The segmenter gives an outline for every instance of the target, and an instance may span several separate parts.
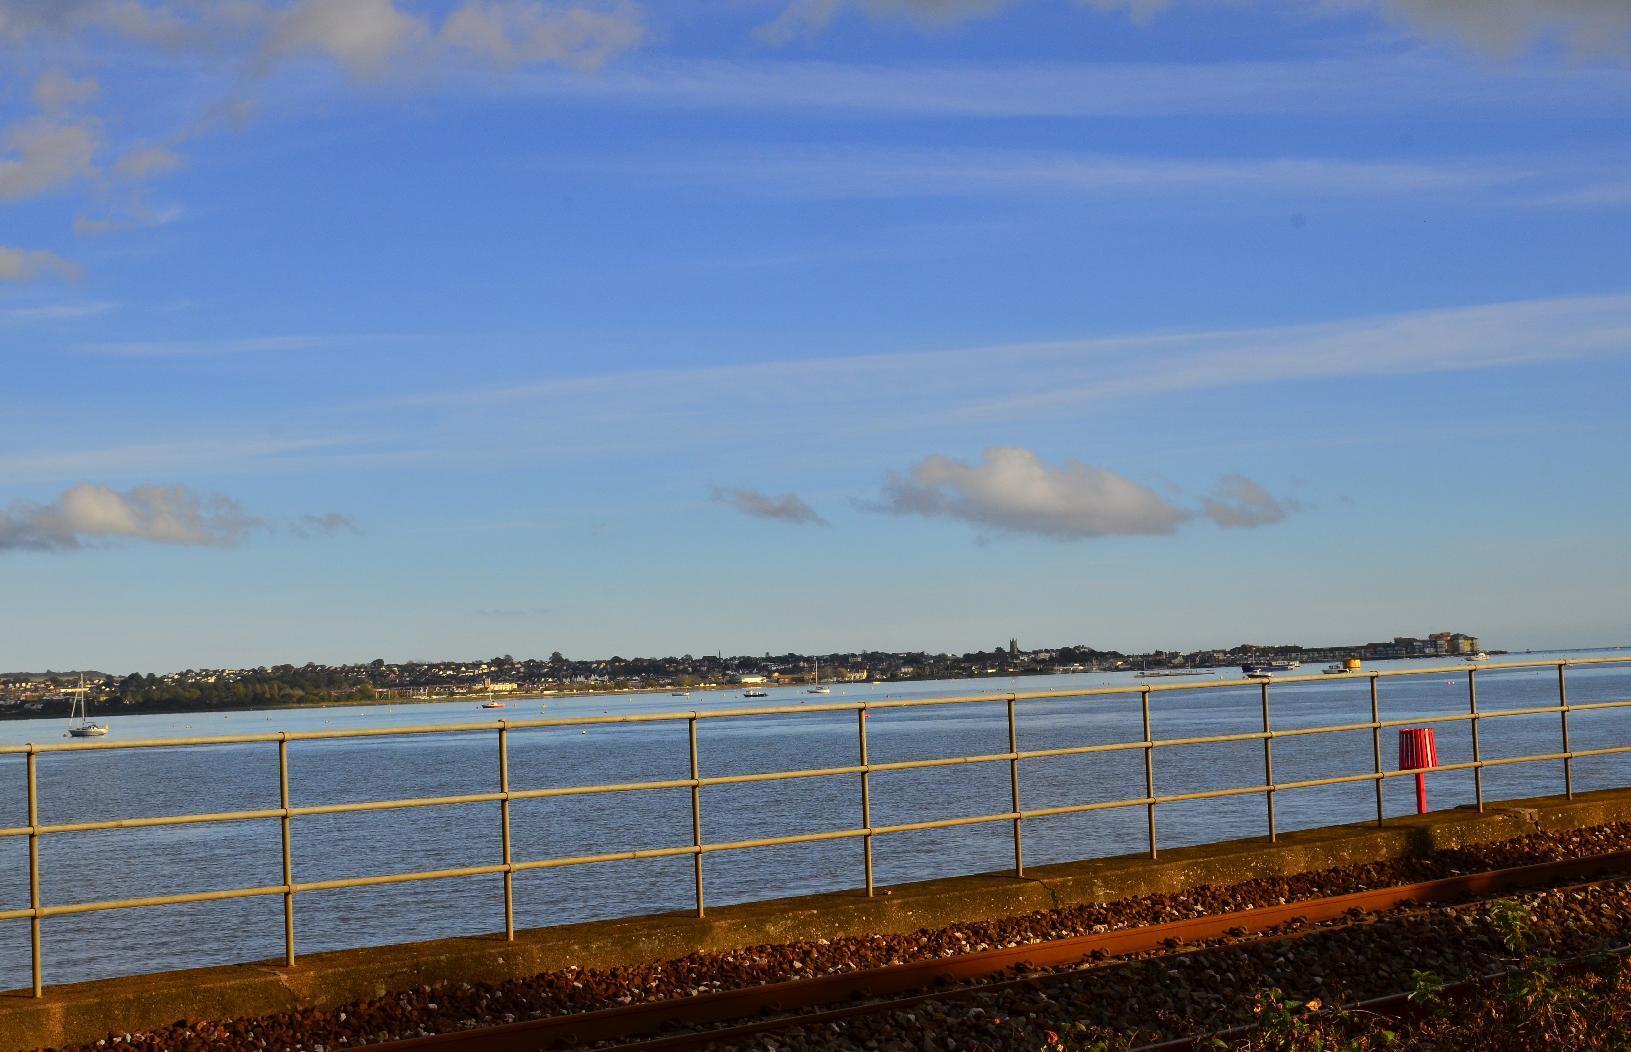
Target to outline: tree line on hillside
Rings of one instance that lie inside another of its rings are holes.
[[[286,706],[335,701],[368,700],[375,697],[374,688],[355,671],[307,666],[280,665],[263,670],[248,671],[229,681],[201,682],[167,682],[153,675],[130,674],[118,684],[119,703],[122,708],[180,710]]]

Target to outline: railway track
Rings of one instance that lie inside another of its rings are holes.
[[[465,1049],[520,1052],[591,1045],[619,1049],[681,1050],[731,1044],[772,1033],[901,1010],[926,1002],[1053,981],[1087,962],[1152,953],[1192,953],[1217,941],[1300,937],[1308,926],[1359,922],[1369,916],[1411,905],[1444,904],[1540,888],[1576,887],[1611,876],[1631,874],[1631,851],[1619,851],[1582,858],[1533,864],[1055,940],[667,1000],[638,1003],[586,1013],[548,1017],[369,1046],[372,1052],[461,1052]],[[1186,1047],[1183,1040],[1163,1047]]]

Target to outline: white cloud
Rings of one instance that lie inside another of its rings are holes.
[[[36,196],[57,189],[93,174],[95,154],[99,145],[101,127],[94,120],[66,121],[38,116],[14,125],[0,137],[0,200],[18,200]]]
[[[1202,504],[1203,512],[1218,525],[1225,528],[1252,528],[1281,522],[1298,507],[1297,502],[1275,498],[1261,485],[1239,474],[1229,474],[1222,478],[1215,494],[1204,499]]]
[[[1119,535],[1168,534],[1193,516],[1149,489],[1112,471],[1072,460],[1054,468],[1046,465],[1029,449],[997,446],[986,450],[981,463],[971,465],[937,455],[922,459],[903,474],[891,474],[877,509],[895,514],[950,518],[1011,532],[1037,534],[1063,540]]]
[[[120,492],[101,485],[81,484],[68,489],[50,504],[16,502],[0,513],[0,550],[70,551],[116,539],[131,539],[169,545],[230,546],[239,543],[248,532],[265,524],[247,515],[236,502],[217,494],[200,495],[181,485],[144,485]]]
[[[271,29],[262,46],[263,55],[280,57],[310,52],[326,56],[355,74],[377,76],[386,72],[397,57],[428,44],[432,33],[423,18],[400,11],[393,0],[347,0],[338,4],[332,0],[299,0],[273,16]]]
[[[802,525],[827,525],[826,520],[797,495],[790,493],[775,497],[753,489],[734,489],[726,490],[715,488],[711,495],[711,500],[746,515]]]
[[[79,276],[79,268],[56,254],[43,250],[32,250],[0,245],[0,282],[32,280],[42,276],[55,276],[72,279]]]
[[[178,170],[185,164],[180,156],[168,148],[156,144],[131,149],[122,154],[115,163],[115,170],[121,177],[133,181],[139,181],[158,175]]]
[[[904,20],[927,26],[954,24],[995,14],[1012,5],[1017,0],[790,0],[775,19],[758,30],[758,37],[772,43],[785,43],[802,35],[823,29],[842,11],[853,8],[871,17]]]
[[[76,79],[56,71],[50,71],[37,78],[33,88],[33,97],[37,106],[43,111],[52,113],[91,101],[99,92],[98,82],[93,78]]]
[[[582,71],[598,69],[613,56],[635,47],[644,41],[647,32],[637,7],[627,2],[603,8],[551,5],[538,2],[472,0],[450,14],[442,26],[441,37],[451,48],[491,60],[502,67],[554,62]]]
[[[263,73],[281,61],[314,56],[332,61],[356,76],[373,77],[404,71],[420,72],[429,64],[471,57],[496,64],[560,63],[577,68],[593,68],[611,56],[641,43],[646,38],[642,9],[631,0],[519,0],[515,3],[471,0],[454,5],[438,23],[434,11],[392,0],[229,0],[225,2],[114,0],[0,0],[0,38],[23,43],[37,36],[77,39],[111,38],[171,52],[184,52],[228,66],[258,65]]]
[[[1631,51],[1631,5],[1624,0],[1323,0],[1319,6],[1329,12],[1370,11],[1427,35],[1451,37],[1477,49],[1507,55],[1554,38],[1587,55]],[[778,44],[824,28],[843,11],[851,10],[873,19],[905,21],[927,27],[955,24],[993,15],[1018,4],[1019,0],[786,0],[778,16],[759,30],[760,38]],[[1100,15],[1125,15],[1139,25],[1174,7],[1233,7],[1254,18],[1266,4],[1242,0],[1188,0],[1075,0],[1078,5]]]
[[[1501,54],[1511,54],[1541,42],[1558,39],[1579,52],[1591,54],[1631,52],[1631,4],[1623,0],[1380,0],[1379,7],[1386,15],[1434,35],[1450,36],[1478,49]]]

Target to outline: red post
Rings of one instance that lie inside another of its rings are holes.
[[[1399,770],[1419,770],[1437,766],[1435,734],[1433,728],[1417,729],[1401,728],[1399,743]],[[1418,814],[1427,814],[1428,806],[1425,774],[1419,773],[1415,775]]]

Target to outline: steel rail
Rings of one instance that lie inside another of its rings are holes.
[[[1606,748],[1449,764],[1424,769],[1357,774],[1175,794],[1026,809],[978,815],[721,842],[684,845],[449,868],[146,897],[0,910],[0,921],[226,900],[411,883],[562,868],[621,861],[704,855],[732,851],[823,842],[1086,813],[1132,807],[1216,799],[1413,776],[1418,773],[1447,772],[1631,752],[1631,745]],[[38,827],[37,835],[86,829],[168,824],[170,819],[130,820],[110,826],[94,823]],[[275,819],[285,815],[281,809],[271,809],[244,817]],[[234,821],[230,816],[187,816],[200,821]],[[332,810],[290,808],[289,814],[328,813]],[[501,800],[501,794],[485,794],[483,799]],[[28,835],[28,826],[18,831]]]
[[[493,1052],[520,1052],[642,1037],[678,1026],[716,1026],[710,1029],[617,1046],[621,1048],[681,1049],[702,1047],[789,1028],[891,1010],[923,1001],[1057,979],[1058,971],[1028,974],[960,989],[912,993],[947,983],[966,983],[1006,975],[1017,969],[1062,969],[1093,959],[1124,956],[1220,938],[1266,933],[1292,922],[1322,924],[1411,904],[1441,903],[1490,892],[1552,884],[1582,877],[1631,872],[1631,850],[1588,857],[1527,865],[1182,920],[855,971],[669,999],[364,1046],[382,1052],[489,1050]],[[717,1029],[721,1025],[770,1013],[804,1012]],[[909,993],[913,996],[882,1001],[876,998]],[[871,998],[870,1003],[844,1004],[855,998]]]
[[[33,992],[41,993],[41,918],[67,914],[276,895],[284,897],[286,964],[294,964],[294,898],[298,893],[502,874],[506,936],[514,935],[514,873],[616,861],[691,856],[699,916],[704,910],[702,858],[712,853],[850,839],[863,840],[867,891],[872,891],[872,846],[876,836],[1004,822],[1013,823],[1014,875],[1023,875],[1022,824],[1026,820],[1139,806],[1146,807],[1150,856],[1156,855],[1156,812],[1159,805],[1263,794],[1268,798],[1269,839],[1275,837],[1274,798],[1281,791],[1370,782],[1377,787],[1377,821],[1382,822],[1381,787],[1390,778],[1471,770],[1478,781],[1484,768],[1562,760],[1566,793],[1573,795],[1572,763],[1576,758],[1631,753],[1631,745],[1578,750],[1569,748],[1569,713],[1631,707],[1631,699],[1569,704],[1564,674],[1568,667],[1626,664],[1631,658],[1595,658],[1557,662],[1526,662],[1295,677],[1273,680],[1273,684],[1357,680],[1369,685],[1372,718],[1368,722],[1274,729],[1270,721],[1269,683],[1257,679],[1150,685],[756,708],[301,732],[197,738],[4,746],[0,754],[25,754],[28,766],[28,825],[0,828],[0,837],[28,837],[30,906],[0,912],[0,920],[31,919]],[[93,902],[45,904],[38,870],[42,837],[55,834],[276,819],[280,823],[283,877],[281,884]],[[44,823],[40,819],[34,768],[41,753],[271,743],[278,746],[279,807],[224,812]],[[494,733],[499,741],[498,791],[291,806],[288,781],[288,742],[386,738],[443,733]],[[360,814],[412,808],[498,804],[501,863],[299,882],[294,879],[292,819],[317,815]],[[690,777],[621,783],[515,789],[509,781],[508,740],[510,730],[670,722],[685,721],[690,745]],[[512,802],[651,790],[689,790],[693,834],[691,844],[517,861],[509,834]],[[703,777],[697,762],[697,727],[702,719],[855,712],[859,723],[859,764]],[[858,775],[863,810],[861,827],[712,843],[703,838],[701,792],[707,787]],[[1386,727],[1471,721],[1475,738],[1480,720],[1555,714],[1562,718],[1563,750],[1541,754],[1485,759],[1475,746],[1473,760],[1408,771],[1382,770],[1379,735]],[[1006,707],[1009,748],[1004,752],[883,762],[869,760],[865,723],[872,712],[960,704],[1000,704]],[[1009,808],[995,813],[881,825],[871,822],[871,775],[992,763],[1009,764]],[[1474,702],[1469,712],[1383,720],[1377,707],[1377,682],[1385,678],[1465,673],[1475,700],[1477,671],[1556,668],[1558,679],[1558,705],[1480,711]],[[1019,802],[1019,765],[1025,761],[1131,751],[1144,754],[1144,796],[1028,809]],[[1017,701],[1114,696],[1140,700],[1144,732],[1141,740],[1026,750],[1019,748]],[[1153,693],[1249,687],[1262,692],[1262,731],[1159,739],[1151,733],[1150,699]],[[1162,749],[1250,742],[1264,743],[1264,783],[1184,793],[1157,793],[1154,757]],[[1369,730],[1373,741],[1374,771],[1276,782],[1271,750],[1275,739]]]
[[[469,805],[639,791],[681,789],[866,774],[1141,750],[1254,741],[1478,719],[1559,713],[1559,706],[1482,712],[1475,715],[1466,714],[1182,738],[1135,741],[818,768],[598,785],[517,789],[427,797],[298,806],[7,827],[0,827],[0,838],[21,836],[289,818],[444,806]],[[1417,771],[1371,773],[1242,787],[1243,792],[1313,787],[1358,781],[1531,762],[1554,761],[1631,752],[1631,747],[1607,747],[1442,765]],[[1631,708],[1631,700],[1570,706],[1567,710]],[[1184,795],[1156,797],[1158,803],[1207,798]],[[1131,798],[1118,803],[1143,806],[1149,798]],[[994,818],[1009,818],[1009,812]]]

